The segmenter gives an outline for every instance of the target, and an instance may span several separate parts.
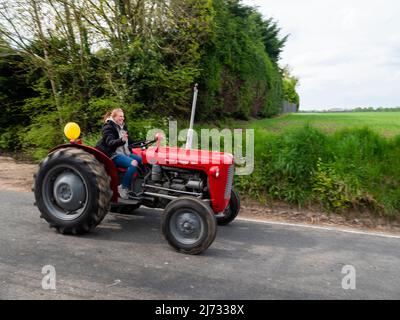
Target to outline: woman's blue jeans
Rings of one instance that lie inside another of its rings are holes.
[[[135,160],[140,164],[142,164],[142,159],[139,155],[132,154],[129,156],[119,154],[113,158],[113,161],[116,166],[119,167],[127,168],[128,169],[125,174],[123,178],[122,185],[125,189],[126,188],[130,189],[133,175],[137,172],[137,167],[136,167],[132,165],[132,161]]]

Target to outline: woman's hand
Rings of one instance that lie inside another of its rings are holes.
[[[121,137],[122,141],[124,141],[124,142],[128,141],[128,133],[126,132],[125,131],[122,135],[122,139]]]
[[[137,160],[132,160],[131,165],[135,167],[138,167],[139,164]]]

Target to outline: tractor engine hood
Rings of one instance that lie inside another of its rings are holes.
[[[146,163],[165,165],[183,165],[203,167],[216,166],[228,166],[232,165],[234,161],[233,155],[228,153],[217,152],[202,150],[192,150],[194,149],[187,150],[182,148],[166,147],[151,147],[141,153]]]
[[[214,212],[219,213],[224,211],[228,204],[230,199],[234,173],[234,158],[232,154],[219,152],[215,152],[203,150],[198,150],[169,147],[151,147],[146,150],[134,149],[133,153],[140,155],[145,163],[149,163],[153,165],[158,165],[193,170],[202,171],[207,174],[209,190],[211,195],[211,205]]]

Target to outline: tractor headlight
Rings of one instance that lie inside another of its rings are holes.
[[[218,166],[215,166],[211,167],[209,171],[211,175],[215,177],[216,178],[218,178],[220,174],[220,170]]]

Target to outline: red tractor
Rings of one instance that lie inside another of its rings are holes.
[[[82,234],[90,232],[100,223],[109,211],[124,214],[131,214],[140,206],[164,209],[162,219],[162,233],[170,245],[178,251],[189,254],[198,254],[209,248],[216,236],[217,224],[225,225],[233,221],[238,214],[240,207],[239,197],[232,188],[234,173],[234,163],[232,154],[199,150],[188,150],[179,148],[161,147],[160,143],[162,136],[158,135],[154,141],[138,141],[132,152],[142,157],[143,163],[140,167],[131,187],[132,195],[129,200],[124,200],[119,197],[118,186],[125,170],[116,167],[112,160],[97,149],[84,145],[78,140],[71,140],[70,144],[56,146],[40,164],[34,183],[35,203],[46,221],[62,234]]]

